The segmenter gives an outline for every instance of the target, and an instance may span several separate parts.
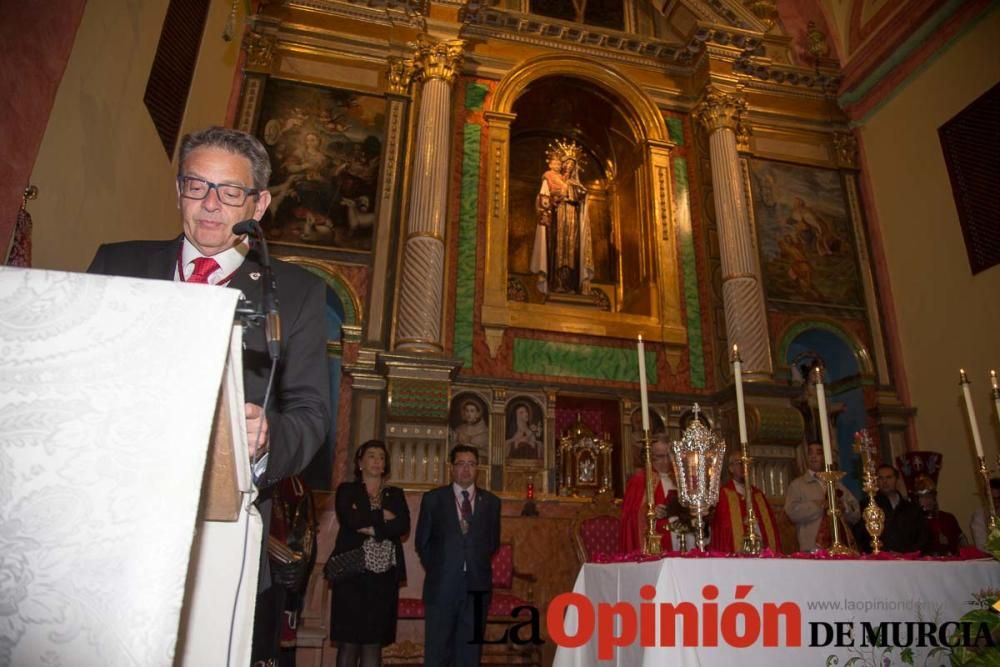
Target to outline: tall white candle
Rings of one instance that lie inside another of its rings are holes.
[[[650,426],[649,421],[649,414],[647,390],[646,369],[645,365],[644,346],[641,334],[638,337],[638,356],[642,421],[642,427],[645,432],[649,431]]]
[[[738,352],[738,345],[733,344],[733,358],[734,378],[737,403],[739,434],[741,444],[746,444],[748,441],[745,410],[744,397],[742,383],[742,378],[741,363]]]
[[[824,461],[827,466],[833,466],[833,461],[832,449],[830,440],[829,425],[826,402],[825,389],[822,380],[822,373],[821,368],[817,366],[816,371],[816,384],[817,400],[824,458]]]
[[[970,385],[968,378],[964,369],[960,369],[960,384],[962,388],[972,435],[977,456],[983,459],[984,455],[980,435],[971,396]]]
[[[997,371],[991,369],[990,373],[992,389],[992,393],[994,400],[995,407],[998,419],[1000,422],[1000,387],[998,387]]]

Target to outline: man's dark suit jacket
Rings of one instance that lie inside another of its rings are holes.
[[[264,523],[264,538],[266,543],[271,511],[270,488],[282,479],[300,472],[323,444],[329,425],[331,412],[326,348],[325,287],[319,279],[299,267],[273,259],[272,267],[277,287],[277,297],[283,335],[270,408],[267,412],[269,440],[267,469],[259,483],[260,493],[258,504]],[[87,271],[96,274],[166,280],[173,280],[183,239],[181,235],[171,241],[135,241],[101,245]],[[270,364],[262,325],[244,329],[243,370],[245,401],[259,405],[263,404]],[[251,250],[227,286],[241,290],[248,299],[259,305],[261,299],[260,258]],[[261,585],[265,588],[270,584],[267,569],[261,569]],[[267,563],[264,552],[261,563]]]
[[[490,591],[492,587],[491,557],[499,546],[501,504],[499,498],[490,492],[477,488],[473,514],[467,535],[462,534],[453,487],[449,485],[428,491],[422,498],[415,539],[415,547],[426,573],[423,590],[423,602],[431,604],[473,591]]]
[[[918,551],[926,553],[930,546],[930,533],[922,510],[914,503],[901,496],[896,507],[892,508],[891,502],[885,494],[878,492],[875,496],[876,503],[883,510],[885,517],[884,529],[880,536],[883,551],[906,553]],[[871,552],[871,540],[862,520],[856,524],[855,531],[860,550]],[[865,498],[861,505],[862,510],[867,507],[869,499]]]

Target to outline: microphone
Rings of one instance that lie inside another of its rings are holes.
[[[276,285],[273,274],[267,244],[263,230],[256,219],[248,219],[235,224],[232,228],[232,232],[237,235],[252,235],[256,237],[260,247],[262,262],[262,305],[265,318],[265,334],[269,356],[272,361],[278,361],[280,354],[281,332],[281,325],[276,292]]]
[[[232,229],[232,233],[236,235],[247,235],[252,234],[257,223],[255,219],[249,219],[242,221],[235,224]]]

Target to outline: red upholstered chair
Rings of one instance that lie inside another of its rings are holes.
[[[528,620],[526,615],[515,618],[510,615],[517,607],[533,605],[533,587],[537,580],[534,575],[517,571],[514,561],[514,546],[510,543],[502,543],[492,558],[492,580],[493,590],[487,618],[487,628],[486,635],[488,639],[499,637],[501,632],[507,632],[508,626]],[[519,645],[509,641],[504,644],[488,645],[484,647],[482,664],[527,665],[541,665],[541,652],[539,646],[533,644]],[[524,598],[514,592],[514,580],[525,582]],[[491,625],[503,626],[500,631],[490,629]]]
[[[504,625],[502,632],[506,632],[509,625],[526,620],[526,617],[512,618],[510,613],[518,607],[532,604],[533,588],[537,577],[515,569],[513,544],[502,543],[492,558],[492,577],[493,591],[487,615],[487,638],[500,637],[501,631],[490,631],[489,625]],[[507,642],[506,644],[488,645],[484,647],[483,664],[526,665],[541,665],[540,647],[530,644],[523,646]],[[390,665],[422,664],[423,646],[409,642],[401,642],[387,647],[383,652],[383,664]],[[425,617],[425,607],[422,599],[400,597],[397,609],[399,620],[419,620]],[[514,591],[514,580],[524,581],[527,585],[523,598]]]
[[[398,619],[420,619],[424,618],[425,612],[424,604],[422,599],[414,598],[403,598],[401,597],[398,602]]]
[[[536,581],[534,575],[519,572],[514,569],[513,545],[509,543],[502,543],[492,558],[492,575],[493,593],[489,610],[488,616],[492,617],[501,616],[509,618],[512,610],[519,606],[532,604],[533,586]],[[525,599],[513,594],[514,582],[515,578],[526,582],[528,586]]]
[[[573,523],[572,531],[577,552],[581,564],[589,561],[599,554],[606,555],[616,555],[619,549],[620,511],[608,497],[597,497],[594,501],[583,508],[578,514]]]

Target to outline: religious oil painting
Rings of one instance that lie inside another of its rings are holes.
[[[525,397],[512,399],[506,406],[505,454],[508,460],[538,460],[543,458],[544,448],[544,417],[541,407],[534,401]]]
[[[863,295],[846,196],[839,171],[763,160],[751,160],[751,186],[767,297],[772,301],[838,307],[863,308]]]
[[[478,450],[480,464],[485,464],[489,462],[489,414],[485,400],[475,393],[465,392],[458,394],[452,399],[449,419],[450,433],[450,446],[465,445],[474,447]]]
[[[351,91],[326,88],[272,78],[267,84],[261,106],[258,135],[264,141],[272,163],[272,173],[269,185],[272,201],[262,222],[269,240],[359,251],[371,251],[376,214],[377,188],[384,137],[386,105],[383,98]]]

